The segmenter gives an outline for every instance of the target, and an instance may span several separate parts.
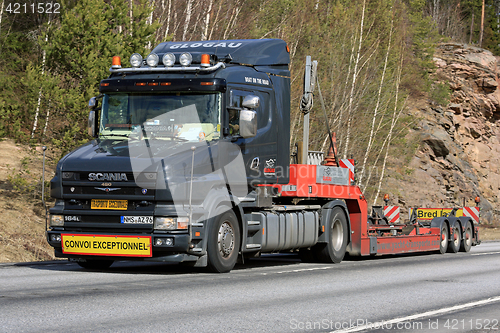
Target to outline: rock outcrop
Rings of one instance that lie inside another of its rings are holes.
[[[402,207],[406,205],[428,207],[434,206],[453,207],[468,205],[475,205],[474,200],[476,196],[480,197],[481,217],[483,222],[500,224],[500,112],[499,63],[500,59],[487,50],[462,44],[445,43],[439,45],[435,54],[436,75],[438,83],[448,84],[452,92],[448,106],[441,106],[431,102],[410,107],[410,113],[420,120],[416,130],[411,134],[420,136],[420,149],[407,167],[409,171],[402,181],[389,180],[388,188],[394,187],[398,189],[397,199]]]

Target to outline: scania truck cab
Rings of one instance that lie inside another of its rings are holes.
[[[131,67],[123,68],[118,57],[113,58],[110,76],[100,82],[100,95],[90,100],[89,132],[95,139],[65,156],[58,164],[56,174],[51,183],[51,196],[57,200],[50,212],[48,239],[58,257],[74,258],[83,267],[105,267],[118,259],[130,258],[165,261],[192,262],[202,266],[209,265],[214,271],[225,271],[233,266],[241,246],[241,233],[248,231],[237,222],[244,214],[241,206],[258,207],[271,204],[272,191],[267,188],[260,190],[261,184],[286,184],[289,164],[289,126],[290,94],[289,51],[285,41],[273,39],[190,42],[168,42],[159,44],[144,61],[140,54],[133,54],[130,59]],[[208,228],[208,221],[216,224]]]

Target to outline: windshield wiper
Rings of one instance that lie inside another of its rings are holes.
[[[109,134],[100,134],[99,137],[105,137],[109,136],[120,137],[124,137],[128,138],[128,135],[126,134],[117,134],[111,133]]]

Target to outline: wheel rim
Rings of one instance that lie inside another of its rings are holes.
[[[234,249],[235,236],[233,227],[228,221],[224,221],[221,225],[218,232],[218,248],[219,252],[223,258],[229,257],[232,253]]]
[[[471,246],[472,242],[472,234],[471,229],[469,226],[466,230],[465,239],[465,243],[467,246]]]
[[[460,232],[459,228],[454,228],[453,239],[454,246],[458,248],[459,245],[460,247]]]
[[[446,233],[446,228],[442,228],[441,233],[441,246],[442,248],[446,247],[448,240],[447,231]]]
[[[333,248],[335,251],[339,251],[342,247],[343,243],[343,228],[342,224],[339,220],[335,220],[332,226],[331,235],[331,240]]]

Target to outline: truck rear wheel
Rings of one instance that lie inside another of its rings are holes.
[[[453,228],[453,234],[451,238],[451,240],[449,244],[449,252],[453,253],[457,253],[459,251],[461,243],[461,237],[460,228],[457,222]]]
[[[111,260],[94,260],[88,259],[84,261],[78,261],[77,264],[83,268],[88,269],[106,269],[110,267],[113,263],[115,261]]]
[[[208,260],[208,267],[213,272],[220,273],[229,272],[235,266],[238,256],[240,244],[240,233],[238,221],[235,214],[232,210],[228,210],[221,213],[214,218],[213,223],[210,227],[207,246]]]
[[[343,210],[339,207],[335,207],[331,213],[332,217],[327,226],[328,238],[328,244],[318,244],[315,248],[316,258],[323,262],[334,263],[340,263],[344,258],[348,241],[348,228],[347,219]]]
[[[448,232],[448,227],[446,223],[443,223],[442,227],[441,225],[440,240],[440,247],[439,252],[442,254],[446,253],[448,246],[449,241]]]
[[[473,236],[472,231],[472,226],[470,222],[467,222],[467,227],[466,225],[464,236],[462,240],[461,245],[460,251],[464,252],[468,252],[471,250],[472,244],[472,240]]]

